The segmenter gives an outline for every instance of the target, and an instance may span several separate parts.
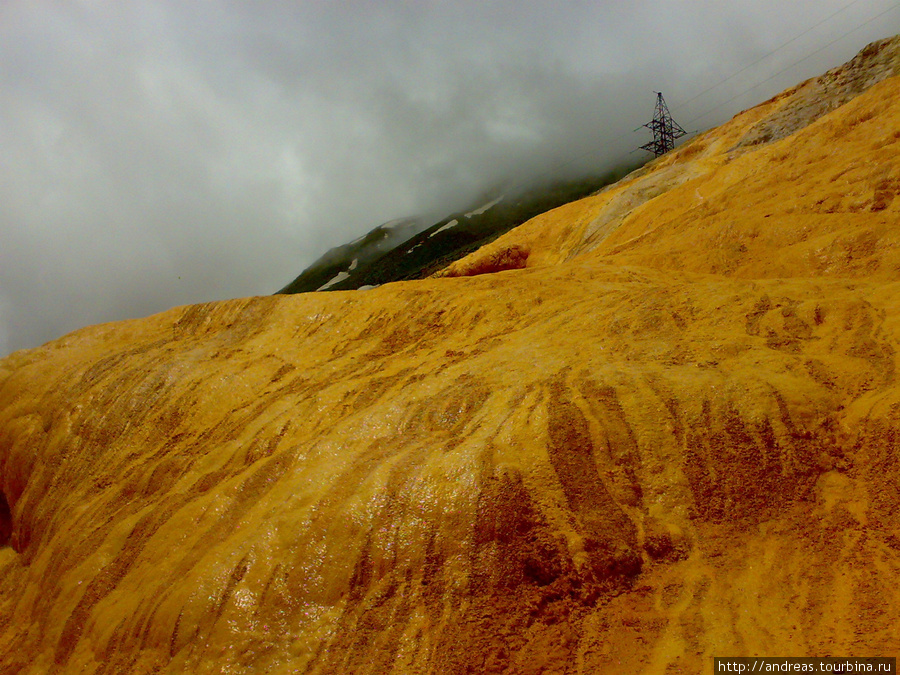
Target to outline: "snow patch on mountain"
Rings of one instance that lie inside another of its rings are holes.
[[[477,209],[465,214],[465,217],[469,218],[475,215],[480,215],[501,201],[505,197],[502,195],[482,206]]]
[[[429,238],[433,237],[438,234],[455,226],[458,225],[458,220],[454,219],[443,226],[434,232],[429,235]]]
[[[318,288],[317,291],[323,291],[336,284],[341,282],[350,277],[349,273],[341,271],[334,277],[323,285]]]
[[[354,258],[348,267],[347,271],[340,271],[337,275],[317,289],[317,291],[321,291],[326,290],[332,286],[345,280],[351,276],[349,273],[357,268],[359,260],[358,258]]]

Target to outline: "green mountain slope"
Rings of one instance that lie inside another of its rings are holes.
[[[533,217],[561,205],[589,195],[615,182],[641,164],[636,163],[599,175],[554,181],[509,194],[496,194],[489,197],[489,201],[472,207],[470,211],[453,213],[423,230],[421,220],[412,218],[379,225],[363,237],[329,251],[278,292],[282,294],[332,290],[351,290],[397,281],[424,278],[477,249]]]

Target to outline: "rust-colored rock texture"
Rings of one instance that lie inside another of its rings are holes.
[[[385,285],[376,290],[252,298],[179,308],[147,318],[87,328],[0,361],[0,673],[467,673],[550,674],[712,672],[713,655],[844,656],[896,655],[900,646],[900,198],[900,38],[872,44],[850,63],[781,94],[650,164],[601,193],[541,215],[428,280]]]

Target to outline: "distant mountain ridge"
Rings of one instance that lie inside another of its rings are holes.
[[[474,251],[535,216],[558,206],[589,195],[617,181],[642,164],[637,162],[601,174],[544,183],[524,190],[520,188],[506,192],[496,189],[486,194],[464,211],[454,212],[428,227],[418,218],[403,218],[379,225],[362,237],[328,251],[277,293],[284,294],[321,291],[361,289],[395,281],[425,278]]]
[[[388,251],[412,236],[422,227],[421,221],[414,218],[405,218],[386,222],[374,228],[366,234],[350,242],[331,249],[313,263],[289,284],[277,293],[284,294],[322,290],[333,290],[346,279],[357,274],[374,263]]]

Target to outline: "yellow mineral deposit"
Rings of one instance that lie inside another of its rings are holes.
[[[604,192],[539,216],[429,280],[391,284],[369,291],[252,298],[179,308],[148,318],[87,328],[0,361],[0,667],[3,673],[710,673],[713,655],[896,655],[900,646],[900,392],[896,367],[900,324],[900,39],[872,44],[852,62],[776,97],[655,161]]]

